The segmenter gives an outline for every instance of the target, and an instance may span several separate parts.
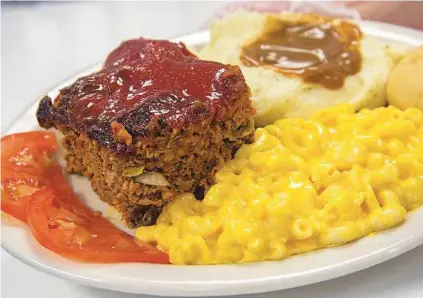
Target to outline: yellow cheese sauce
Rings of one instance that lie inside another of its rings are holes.
[[[330,246],[341,245],[369,234],[394,227],[405,220],[406,212],[423,205],[423,133],[421,112],[417,109],[400,110],[392,106],[379,108],[373,110],[365,109],[355,114],[352,106],[346,104],[320,111],[307,119],[283,119],[256,131],[256,141],[252,144],[243,146],[216,176],[217,183],[209,189],[203,201],[197,201],[191,193],[182,195],[166,205],[155,226],[139,228],[136,233],[137,238],[156,245],[168,253],[172,264],[205,264],[238,263],[282,259],[291,255]]]

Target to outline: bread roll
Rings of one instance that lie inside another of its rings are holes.
[[[389,77],[387,87],[387,95],[389,104],[391,104],[402,109],[413,107],[420,109],[423,113],[423,45],[418,48],[413,50],[402,59],[392,71]]]

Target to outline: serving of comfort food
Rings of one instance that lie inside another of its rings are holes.
[[[64,135],[61,141],[65,154],[65,171],[86,176],[100,199],[117,209],[128,228],[135,228],[135,238],[120,230],[104,218],[100,212],[88,208],[72,190],[54,157],[58,148],[54,133],[37,131],[6,136],[1,139],[2,210],[27,224],[35,239],[43,246],[65,257],[86,262],[141,262],[183,264],[222,264],[277,260],[316,249],[340,245],[397,226],[406,220],[407,213],[423,205],[423,47],[413,49],[403,57],[395,48],[363,33],[357,24],[344,20],[305,14],[270,14],[239,12],[211,24],[211,42],[202,49],[189,50],[181,43],[140,38],[126,41],[110,53],[101,69],[62,89],[56,98],[45,97],[40,101],[36,116],[41,128],[55,128]]]
[[[66,170],[71,173],[83,174],[89,178],[94,189],[103,200],[121,212],[129,227],[154,224],[163,204],[179,194],[186,192],[195,192],[201,197],[206,189],[214,183],[214,175],[219,166],[230,159],[232,155],[242,144],[251,142],[254,131],[253,114],[249,89],[238,67],[200,60],[188,51],[184,45],[162,40],[150,40],[141,38],[124,42],[109,55],[101,71],[79,79],[71,85],[61,90],[59,96],[53,101],[47,97],[41,101],[37,114],[40,125],[45,128],[57,127],[65,136],[62,142],[66,152]]]
[[[343,103],[351,103],[355,109],[377,107],[386,103],[385,85],[394,62],[381,42],[363,33],[357,25],[343,20],[320,17],[316,15],[285,13],[276,15],[250,12],[239,12],[213,23],[210,28],[211,42],[198,52],[201,58],[226,63],[239,65],[252,92],[252,100],[257,112],[255,116],[256,125],[265,126],[281,118],[308,116],[320,109]]]
[[[402,111],[394,107],[383,107],[372,110],[364,109],[355,114],[353,106],[346,104],[321,111],[307,119],[282,119],[256,131],[256,141],[252,144],[243,146],[216,176],[217,182],[207,193],[203,201],[199,202],[190,194],[183,195],[166,205],[155,226],[142,227],[137,230],[137,237],[144,241],[157,244],[158,248],[169,253],[170,261],[175,264],[210,264],[274,260],[323,247],[340,245],[372,233],[393,227],[404,221],[406,212],[423,205],[423,142],[422,113],[417,109],[409,109]]]
[[[83,204],[70,187],[62,173],[61,167],[52,158],[58,148],[57,142],[54,134],[50,132],[34,131],[6,136],[1,139],[1,183],[2,191],[1,210],[26,223],[35,239],[44,247],[65,257],[78,261],[107,263],[130,262],[168,263],[168,256],[152,246],[141,242],[124,232],[118,229],[111,223],[101,216],[101,213],[93,211]]]

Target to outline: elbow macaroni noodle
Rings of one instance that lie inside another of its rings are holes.
[[[256,130],[256,141],[252,144],[243,146],[216,176],[217,183],[207,192],[202,202],[196,200],[192,194],[184,194],[166,205],[155,226],[138,228],[136,235],[140,240],[155,244],[168,253],[173,264],[203,264],[236,263],[281,259],[291,255],[324,247],[341,245],[369,234],[396,226],[405,220],[406,212],[423,205],[423,142],[422,115],[418,109],[400,110],[394,107],[383,107],[372,110],[364,109],[355,114],[351,105],[341,105],[326,109],[307,119],[281,119],[270,125]]]

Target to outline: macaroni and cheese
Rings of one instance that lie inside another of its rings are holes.
[[[136,236],[143,241],[157,244],[158,248],[169,253],[170,261],[175,264],[203,264],[236,263],[282,259],[288,256],[324,247],[341,245],[369,234],[396,226],[405,220],[406,212],[423,204],[423,133],[421,112],[417,109],[400,110],[391,106],[371,110],[365,109],[355,114],[352,105],[342,105],[320,111],[309,119],[283,119],[256,131],[256,141],[252,144],[243,146],[216,176],[217,183],[208,191],[203,201],[197,201],[192,194],[185,194],[166,205],[155,226],[138,228]]]

